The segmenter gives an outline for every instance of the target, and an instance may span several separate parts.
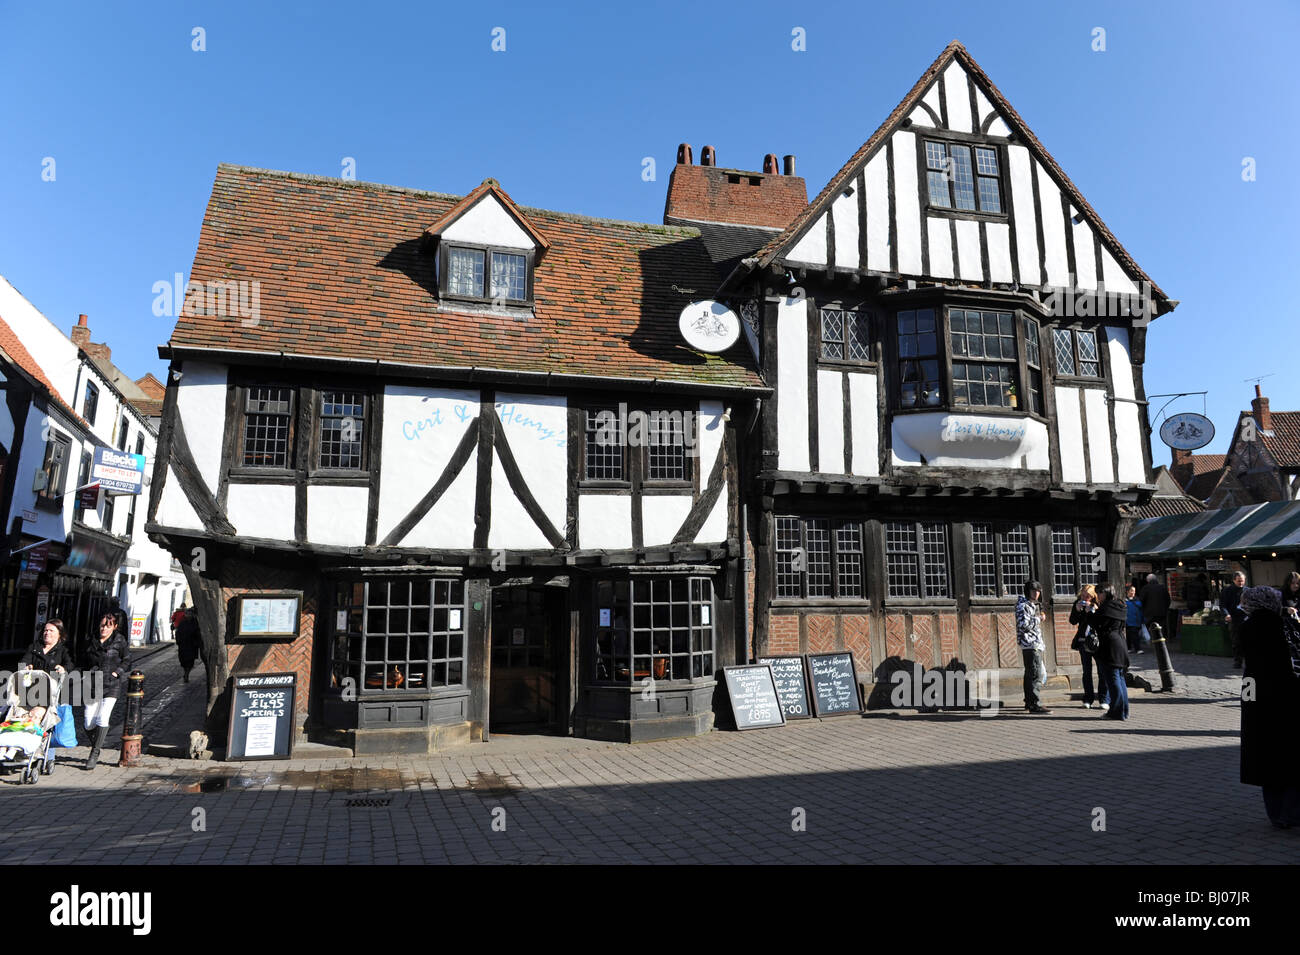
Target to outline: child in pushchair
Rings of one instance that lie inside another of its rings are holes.
[[[4,690],[3,701],[6,707],[3,720],[0,724],[0,764],[6,772],[15,767],[21,769],[21,783],[36,784],[39,774],[51,775],[54,767],[53,739],[55,726],[60,722],[57,713],[61,682],[60,675],[32,669],[13,672]]]

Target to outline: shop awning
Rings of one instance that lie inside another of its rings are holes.
[[[1300,501],[1281,501],[1236,508],[1221,509],[1156,518],[1140,522],[1130,538],[1129,555],[1138,557],[1155,556],[1179,557],[1184,556],[1230,556],[1282,550],[1300,550]]]

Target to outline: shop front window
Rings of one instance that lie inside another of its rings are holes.
[[[713,604],[712,583],[708,578],[659,576],[597,581],[595,588],[596,607],[594,679],[598,682],[642,684],[649,680],[678,680],[711,677],[713,673]]]
[[[331,667],[331,687],[342,689],[350,685],[363,694],[399,690],[427,690],[464,684],[465,636],[464,582],[441,578],[387,578],[357,582],[337,582],[334,589],[334,631]]]

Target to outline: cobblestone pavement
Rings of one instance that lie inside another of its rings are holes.
[[[1055,705],[1052,715],[1032,716],[1014,708],[997,715],[892,713],[795,723],[781,728],[632,746],[563,738],[501,737],[438,757],[345,759],[221,764],[150,758],[141,770],[104,766],[87,773],[73,760],[35,787],[0,778],[0,822],[10,862],[119,863],[617,862],[1168,863],[1290,863],[1300,858],[1300,833],[1273,831],[1266,819],[1259,790],[1239,784],[1239,680],[1228,659],[1177,657],[1185,688],[1177,694],[1132,693],[1132,720],[1109,722],[1076,702]],[[1093,830],[1104,811],[1105,832]]]

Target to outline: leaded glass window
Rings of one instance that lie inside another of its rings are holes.
[[[323,469],[337,469],[360,470],[364,467],[362,450],[365,422],[365,395],[359,392],[326,390],[321,392],[321,400],[318,466]]]
[[[938,522],[888,522],[885,526],[887,589],[889,597],[944,598],[951,596],[948,561],[948,526]]]
[[[953,309],[949,312],[952,348],[953,404],[994,407],[1011,407],[1011,395],[1016,382],[1017,349],[1013,319],[1010,312],[1002,312]]]
[[[821,312],[821,329],[822,349],[822,358],[858,361],[871,361],[868,312],[860,311],[823,308]]]
[[[984,597],[1009,597],[1020,593],[1026,581],[1032,578],[1031,528],[1024,524],[1001,525],[987,524],[972,524],[973,562],[972,595]]]
[[[899,398],[902,408],[931,407],[940,405],[942,400],[939,376],[939,338],[934,309],[901,310],[897,315],[900,393]]]
[[[625,480],[623,431],[619,407],[589,408],[586,413],[585,446],[585,477],[589,480]]]
[[[527,257],[523,255],[493,251],[491,255],[491,295],[492,299],[523,300],[527,298]]]
[[[1052,530],[1053,591],[1056,596],[1071,596],[1085,585],[1100,583],[1105,575],[1104,563],[1098,568],[1096,554],[1098,535],[1097,528],[1053,524]]]
[[[1026,409],[1035,414],[1044,414],[1040,328],[1036,321],[1027,318],[1023,320],[1026,347],[1027,385],[1029,403]]]
[[[671,411],[653,411],[648,414],[649,426],[648,469],[647,476],[648,480],[686,480],[688,476],[684,426],[684,415],[691,412]]]
[[[783,598],[862,598],[865,594],[864,588],[862,528],[858,522],[818,518],[777,517],[776,522],[776,596]]]
[[[962,144],[925,140],[925,172],[930,205],[939,208],[973,212],[1002,213],[1001,189],[998,150],[993,147],[976,146],[972,157],[972,147]]]
[[[449,248],[448,253],[448,290],[449,294],[477,297],[482,297],[484,285],[485,252],[481,249]]]
[[[250,385],[246,390],[242,466],[250,467],[288,468],[292,466],[292,450],[293,388],[270,385]]]
[[[595,681],[649,685],[650,680],[674,680],[710,677],[714,668],[713,599],[712,583],[708,578],[644,575],[631,578],[600,580],[595,583],[596,616],[594,674]]]
[[[1096,330],[1064,329],[1053,329],[1056,372],[1061,375],[1097,378],[1101,377],[1101,363]]]

